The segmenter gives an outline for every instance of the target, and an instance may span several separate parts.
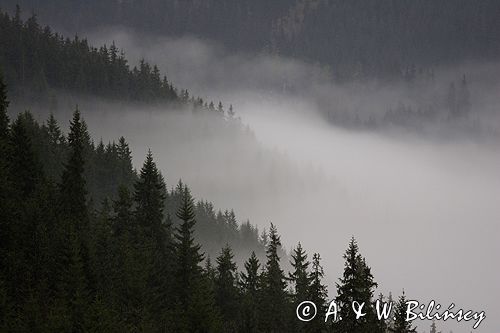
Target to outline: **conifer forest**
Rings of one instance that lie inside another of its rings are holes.
[[[500,1],[491,0],[374,0],[0,0],[0,332],[295,333],[495,333],[499,331],[500,171]]]

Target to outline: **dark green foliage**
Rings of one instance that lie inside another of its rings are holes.
[[[307,260],[307,254],[303,249],[301,244],[299,243],[291,255],[292,259],[291,263],[293,270],[289,275],[289,280],[291,281],[294,288],[294,292],[293,296],[294,303],[298,304],[307,299],[309,291],[310,278],[308,274],[308,268],[310,264]]]
[[[278,0],[271,2],[264,0],[210,0],[202,1],[149,0],[146,5],[140,1],[90,0],[83,4],[77,1],[47,0],[42,1],[24,0],[22,4],[28,10],[33,10],[49,22],[54,22],[70,31],[81,31],[89,26],[93,27],[118,25],[153,34],[168,34],[174,36],[193,35],[204,39],[215,40],[224,45],[239,50],[264,51],[296,57],[327,65],[337,78],[360,78],[370,76],[390,76],[411,77],[418,69],[472,60],[496,60],[500,54],[499,23],[498,19],[500,4],[495,0],[476,1],[472,0],[442,2],[429,0],[417,1],[410,0],[390,1],[356,1],[334,0],[324,1],[304,0],[300,1]],[[19,0],[4,0],[8,10],[12,10]],[[67,13],[79,13],[77,20]],[[38,86],[44,86],[40,78]]]
[[[144,237],[152,238],[159,244],[166,242],[165,235],[165,231],[163,222],[164,196],[164,191],[165,185],[153,159],[151,151],[149,151],[143,166],[140,172],[140,176],[138,181],[135,185],[134,201],[136,202],[136,208],[135,215],[137,222]]]
[[[395,305],[394,314],[395,312],[394,318],[395,318],[394,322],[394,326],[391,331],[395,333],[410,333],[415,332],[415,328],[412,328],[412,323],[406,320],[407,302],[404,292],[403,292],[398,301]],[[435,325],[434,328],[435,331]]]
[[[84,157],[85,142],[88,135],[87,131],[78,109],[73,113],[73,118],[70,124],[70,132],[68,136],[68,143],[70,156],[68,161],[65,166],[61,179],[60,191],[61,195],[60,204],[61,215],[66,218],[72,219],[78,229],[82,229],[86,227],[88,217],[87,206],[87,195],[86,182],[84,176],[84,171],[85,161]]]
[[[299,245],[292,256],[294,270],[291,275],[295,292],[291,293],[280,260],[285,255],[275,225],[259,240],[258,229],[247,222],[240,226],[233,211],[216,212],[210,202],[195,203],[188,187],[181,182],[171,191],[166,190],[164,180],[149,151],[138,177],[132,169],[130,149],[123,138],[116,144],[94,146],[80,113],[76,110],[70,123],[70,131],[66,140],[53,116],[41,127],[28,112],[20,114],[11,125],[6,117],[5,136],[0,136],[2,155],[0,159],[0,226],[1,230],[0,257],[0,331],[13,332],[306,332],[322,332],[325,328],[320,321],[298,327],[293,304],[304,297],[314,301],[322,309],[327,298],[319,256],[315,253],[310,270],[303,248]],[[370,300],[374,284],[369,268],[357,252],[357,245],[352,241],[347,268],[353,266],[354,280],[345,274],[345,285],[355,284],[355,294]],[[203,269],[202,264],[205,255],[198,239],[205,239],[212,247],[223,239],[236,244],[239,251],[251,252],[242,272],[238,273],[233,247],[226,245],[217,258],[215,268],[208,259]],[[109,168],[118,175],[100,189]],[[262,252],[265,245],[266,263],[261,271],[257,253]],[[347,287],[339,287],[344,298],[354,293]],[[0,90],[0,100],[5,100],[4,92]],[[65,161],[61,167],[54,161]],[[90,182],[96,187],[89,191]],[[104,198],[94,205],[97,197]],[[379,332],[375,329],[362,332]]]
[[[0,67],[8,69],[5,74],[9,83],[15,87],[15,95],[26,97],[34,97],[41,96],[49,101],[50,93],[49,88],[56,88],[75,91],[105,97],[127,99],[138,101],[177,101],[177,91],[166,78],[161,78],[157,67],[141,61],[138,67],[130,69],[123,53],[113,43],[109,48],[105,45],[99,48],[91,47],[86,39],[82,39],[77,36],[71,40],[51,31],[48,27],[43,27],[38,24],[36,16],[32,16],[25,23],[16,16],[11,17],[6,13],[0,11],[0,46]]]
[[[240,281],[239,281],[242,298],[241,307],[241,314],[240,331],[249,333],[254,332],[258,332],[259,322],[259,293],[261,286],[261,276],[259,272],[260,264],[255,252],[252,251],[250,258],[244,264],[245,271],[240,273]]]
[[[234,256],[230,247],[226,245],[217,259],[217,264],[215,278],[215,299],[225,323],[224,330],[228,332],[234,332],[237,328],[239,309],[239,294],[237,286],[237,279],[236,264],[233,260]]]
[[[327,309],[328,293],[323,281],[324,277],[324,272],[320,262],[321,259],[319,253],[313,254],[312,268],[309,276],[310,284],[308,290],[308,300],[312,301],[316,305],[319,316],[315,318],[304,327],[305,332],[311,332],[318,333],[323,332],[328,328],[332,326],[329,323],[325,324],[324,317],[322,314],[327,314]]]
[[[209,109],[200,98],[191,97],[187,90],[182,90],[179,97],[178,91],[166,77],[162,77],[158,67],[141,60],[137,66],[130,67],[123,51],[119,51],[114,42],[109,48],[105,45],[98,48],[91,46],[87,40],[76,36],[72,39],[66,38],[47,27],[40,26],[35,15],[24,21],[20,18],[20,10],[18,6],[17,14],[12,17],[0,8],[0,69],[5,71],[5,79],[10,84],[11,94],[16,101],[27,101],[47,107],[54,112],[57,108],[57,98],[61,92],[68,91],[79,95],[84,94],[112,99],[145,103],[173,103],[177,106],[182,105],[196,110]],[[224,111],[221,102],[219,109],[209,108],[216,114],[224,118]],[[0,130],[6,123],[5,119],[0,117]],[[91,192],[98,184],[88,183]],[[2,99],[0,109],[6,107],[6,101]],[[127,151],[120,150],[120,154]],[[109,153],[108,146],[105,152]]]
[[[10,144],[12,157],[10,163],[12,171],[13,180],[16,184],[15,185],[19,191],[20,198],[30,197],[35,190],[36,186],[39,186],[42,174],[41,166],[36,159],[31,143],[26,130],[26,126],[21,116],[19,116],[11,127],[11,140]]]
[[[358,245],[353,237],[345,254],[344,253],[345,265],[343,275],[340,281],[337,285],[337,298],[336,300],[339,305],[341,314],[343,319],[335,323],[334,327],[337,332],[346,333],[366,332],[375,333],[380,331],[379,322],[376,316],[373,303],[373,294],[374,290],[377,285],[373,280],[370,268],[367,265],[364,258],[358,253]],[[366,316],[356,319],[356,315],[351,309],[351,304],[355,301],[365,304],[363,309]]]
[[[175,315],[179,319],[176,324],[175,330],[181,332],[187,331],[216,332],[219,328],[219,318],[215,306],[213,292],[210,288],[211,283],[208,278],[204,273],[200,265],[204,256],[201,252],[201,246],[195,242],[193,233],[195,224],[194,202],[189,189],[180,182],[177,187],[180,192],[180,204],[176,215],[181,221],[174,236],[174,254],[175,258],[174,275],[174,302],[176,309]]]
[[[201,253],[201,246],[195,243],[194,236],[194,227],[196,223],[195,218],[193,198],[191,196],[190,190],[184,185],[180,183],[181,199],[180,205],[176,215],[182,221],[174,236],[175,240],[174,247],[175,247],[176,263],[175,267],[176,287],[178,293],[178,301],[182,303],[188,301],[189,295],[193,293],[192,288],[196,288],[196,285],[201,277],[202,270],[200,264],[203,260],[203,253]]]
[[[280,259],[278,252],[281,246],[281,241],[275,226],[271,224],[269,235],[269,242],[267,246],[266,253],[267,260],[262,279],[262,290],[260,302],[260,321],[261,329],[267,329],[273,332],[286,332],[290,310],[286,288],[286,279],[283,271],[280,266]]]

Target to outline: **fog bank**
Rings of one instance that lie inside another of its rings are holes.
[[[500,250],[500,173],[500,149],[497,141],[478,142],[465,135],[446,142],[415,134],[351,131],[326,125],[321,110],[326,106],[381,113],[390,105],[412,101],[412,92],[402,85],[367,82],[358,85],[336,86],[323,72],[303,63],[266,56],[231,55],[218,48],[193,39],[172,40],[139,38],[114,31],[109,34],[101,32],[90,39],[96,43],[116,41],[134,59],[145,58],[159,64],[173,82],[200,95],[234,104],[236,112],[253,131],[258,144],[251,138],[240,139],[213,126],[210,120],[194,115],[166,113],[151,108],[139,114],[135,108],[109,105],[87,106],[100,112],[84,113],[92,132],[106,140],[125,135],[131,144],[137,167],[150,147],[170,186],[181,177],[192,187],[196,197],[212,200],[219,208],[234,208],[240,220],[248,218],[264,229],[272,220],[278,227],[287,249],[301,241],[310,254],[316,250],[321,253],[330,284],[330,296],[334,295],[334,283],[344,269],[342,255],[351,236],[355,236],[382,292],[400,295],[403,288],[409,297],[424,302],[434,299],[445,307],[454,302],[458,308],[486,311],[486,319],[477,331],[494,333],[500,325],[497,282],[500,278],[496,255]],[[498,66],[485,65],[441,70],[440,80],[457,79],[467,69],[476,84],[473,89],[478,119],[495,128],[498,120],[498,95],[493,93],[498,87]],[[470,332],[472,323],[436,322],[442,331]],[[418,323],[418,331],[427,331],[431,322]]]

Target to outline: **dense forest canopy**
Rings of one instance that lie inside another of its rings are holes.
[[[457,303],[484,298],[484,304],[494,310],[495,269],[476,261],[478,253],[491,261],[498,232],[498,125],[487,123],[498,118],[497,69],[488,73],[500,56],[500,5],[499,1],[323,0],[73,0],[0,0],[0,332],[87,332],[416,333],[415,322],[406,320],[407,296],[403,289],[395,300],[388,290],[411,284],[411,292],[421,297],[433,289],[437,297],[457,297]],[[259,137],[236,116],[232,106],[192,96],[187,89],[179,89],[160,69],[170,68],[156,58],[157,66],[143,59],[134,64],[116,42],[95,48],[82,34],[103,32],[105,27],[126,28],[153,41],[175,37],[187,44],[205,43],[220,51],[208,55],[223,58],[221,73],[232,71],[223,65],[242,66],[250,78],[245,84],[231,90],[232,80],[209,71],[202,92],[243,102],[243,108],[261,131]],[[307,322],[299,320],[298,306],[307,299],[314,302],[318,316]],[[286,69],[306,72],[297,83],[273,69],[280,64]],[[376,301],[395,303],[387,319],[377,316]],[[331,301],[339,306],[342,321],[324,320]],[[373,256],[368,258],[380,271],[372,270],[355,239],[362,239]],[[352,310],[353,301],[364,303],[365,316],[358,318]],[[463,257],[460,263],[438,259],[447,252]],[[145,153],[144,160],[133,164],[132,147]],[[453,288],[469,283],[473,288],[457,295]],[[326,253],[351,238],[341,258],[339,249]],[[69,38],[38,22],[75,34]],[[280,235],[296,237],[292,248]],[[267,83],[261,72],[277,77]],[[380,287],[374,273],[389,284]],[[437,323],[431,322],[430,333],[437,333]],[[71,115],[68,128],[60,118]],[[367,92],[376,98],[356,99]],[[220,197],[235,199],[220,205]],[[478,287],[475,275],[486,282]],[[217,80],[227,83],[217,91]]]
[[[7,114],[8,102],[4,83],[0,76],[0,236],[0,280],[1,314],[0,331],[79,332],[320,332],[333,328],[337,332],[385,332],[389,324],[398,333],[411,332],[411,323],[402,327],[376,318],[374,308],[376,283],[353,237],[345,254],[345,271],[337,286],[337,301],[345,307],[352,298],[365,302],[370,315],[361,321],[351,316],[340,322],[324,322],[321,314],[308,324],[297,320],[294,308],[307,298],[315,302],[322,312],[327,309],[328,295],[320,255],[315,252],[311,261],[299,242],[291,256],[291,270],[288,274],[282,269],[285,258],[277,228],[273,225],[259,239],[258,230],[249,223],[238,225],[234,212],[215,213],[213,205],[207,202],[195,203],[189,188],[180,181],[172,191],[166,190],[165,179],[158,169],[150,150],[139,173],[132,169],[130,148],[123,137],[117,143],[93,145],[79,109],[73,113],[69,133],[64,135],[53,117],[40,126],[27,111],[11,122]],[[234,258],[234,247],[240,252],[243,247],[252,254],[239,270]],[[222,248],[214,260],[203,250],[210,241]],[[98,198],[104,198],[98,207],[92,202]],[[401,312],[395,315],[402,322],[405,314]]]
[[[58,105],[57,101],[61,91],[65,92],[127,102],[131,102],[173,104],[177,106],[188,106],[200,110],[206,110],[233,118],[235,114],[232,106],[225,108],[221,102],[205,101],[199,97],[191,96],[187,89],[178,89],[160,71],[156,65],[151,65],[142,59],[137,66],[130,66],[124,52],[113,43],[109,47],[105,45],[98,48],[90,45],[87,39],[76,36],[70,39],[52,31],[50,27],[39,25],[36,14],[23,21],[20,8],[18,5],[15,12],[12,16],[0,9],[0,64],[6,81],[11,88],[11,99],[16,100],[31,100],[38,104],[44,104],[54,111]]]
[[[10,10],[19,2],[27,11],[35,11],[45,22],[73,31],[84,31],[87,27],[124,26],[148,33],[171,36],[192,35],[217,41],[233,49],[257,52],[264,51],[296,57],[328,65],[337,78],[402,76],[410,66],[426,69],[467,61],[497,59],[500,55],[500,41],[499,30],[500,4],[494,0],[431,1],[394,0],[372,1],[323,0],[266,1],[262,0],[221,0],[198,1],[156,0],[150,1],[134,0],[118,1],[114,0],[75,2],[56,0],[38,1],[1,0],[0,6]]]
[[[4,69],[6,80],[14,87],[13,94],[46,94],[50,87],[68,90],[75,90],[80,93],[113,98],[125,98],[130,100],[145,101],[165,100],[174,101],[178,98],[178,92],[165,77],[161,77],[158,68],[142,61],[138,67],[130,68],[123,53],[113,43],[109,48],[105,46],[98,48],[90,46],[87,40],[76,36],[71,40],[51,31],[50,27],[43,27],[39,25],[35,15],[25,21],[21,19],[19,6],[12,18],[6,12],[0,12],[0,42],[2,46],[0,53],[0,64]]]

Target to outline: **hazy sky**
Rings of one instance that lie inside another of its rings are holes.
[[[486,311],[487,317],[477,332],[495,333],[500,324],[498,299],[500,275],[497,256],[500,249],[500,147],[497,141],[480,143],[465,137],[444,141],[402,133],[351,132],[326,124],[317,109],[325,103],[362,111],[383,112],[388,104],[412,100],[404,87],[371,83],[361,86],[337,87],[314,67],[296,61],[264,56],[233,55],[195,39],[178,40],[134,38],[125,33],[114,32],[93,34],[92,41],[110,44],[113,39],[134,59],[145,58],[159,64],[174,82],[199,94],[234,104],[237,112],[253,131],[260,146],[249,138],[234,141],[223,132],[204,130],[211,125],[210,120],[186,114],[166,113],[151,109],[139,114],[133,107],[105,104],[91,107],[100,110],[98,114],[84,114],[93,133],[106,140],[125,135],[133,148],[136,166],[140,164],[148,147],[152,149],[171,187],[181,177],[190,185],[197,197],[211,200],[220,208],[234,208],[240,220],[248,218],[262,229],[272,221],[277,225],[286,248],[291,248],[300,240],[309,252],[320,251],[330,284],[330,296],[334,295],[333,284],[341,274],[343,267],[342,257],[351,236],[355,236],[382,292],[398,296],[404,288],[408,297],[428,303],[432,298],[446,307],[452,302],[459,308]],[[479,85],[473,86],[480,119],[497,119],[498,96],[492,93],[498,86],[497,66],[465,67]],[[473,324],[463,322],[458,324],[438,322],[438,329],[470,332]],[[443,76],[460,78],[462,70],[445,69]],[[283,81],[294,82],[300,93],[290,93]],[[431,322],[418,323],[419,331],[428,331]]]

